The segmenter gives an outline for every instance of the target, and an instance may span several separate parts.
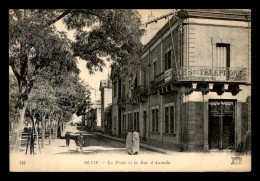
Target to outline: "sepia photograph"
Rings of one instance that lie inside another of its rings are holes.
[[[9,162],[9,172],[251,172],[251,152],[252,148],[251,127],[251,9],[9,9]]]

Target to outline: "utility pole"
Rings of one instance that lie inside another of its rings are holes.
[[[143,25],[147,26],[147,25],[155,22],[156,24],[157,22],[158,21],[164,18],[165,19],[170,16],[173,15],[175,17],[177,17],[175,18],[179,21],[183,21],[177,16],[176,15],[176,14],[178,10],[174,10],[174,11],[167,14],[166,14],[154,19],[142,24]],[[151,14],[152,16],[152,13]]]

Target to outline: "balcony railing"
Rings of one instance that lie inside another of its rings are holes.
[[[137,96],[147,95],[148,92],[147,87],[148,86],[141,85],[137,86],[135,89],[134,87],[132,94],[133,92],[133,97],[139,97]]]
[[[169,82],[192,81],[198,81],[219,82],[231,82],[246,83],[247,81],[248,75],[247,68],[241,67],[217,67],[195,66],[191,66],[189,67],[180,67],[168,69],[168,70],[160,74],[155,77],[154,81],[151,82],[151,89],[162,86],[163,85]]]

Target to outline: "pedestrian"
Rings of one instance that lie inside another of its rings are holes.
[[[133,132],[133,137],[132,152],[135,156],[136,155],[139,153],[139,147],[140,143],[139,134],[137,130],[136,130],[134,131]]]
[[[66,146],[69,147],[70,141],[70,133],[67,131],[65,135],[66,142]]]
[[[130,156],[131,155],[133,154],[132,149],[133,141],[133,137],[132,130],[128,130],[128,132],[126,140],[126,146],[127,152]]]
[[[78,141],[80,149],[80,152],[83,152],[82,148],[83,146],[84,141],[82,133],[81,132],[78,138]]]

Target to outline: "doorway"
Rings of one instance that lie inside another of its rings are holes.
[[[213,100],[215,101],[209,101],[209,149],[235,149],[235,126],[234,105],[234,101]]]
[[[147,114],[146,116],[146,111],[143,111],[143,141],[146,141],[147,140],[146,136],[147,132],[147,127],[146,124],[147,126],[146,122]]]
[[[121,108],[118,108],[118,137],[121,138]]]

